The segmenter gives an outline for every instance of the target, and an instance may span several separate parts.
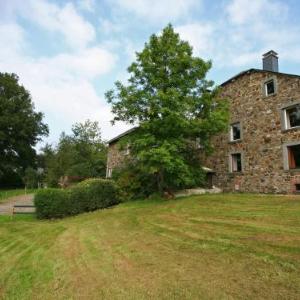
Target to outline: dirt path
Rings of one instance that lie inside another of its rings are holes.
[[[12,214],[12,209],[14,205],[33,205],[33,194],[27,194],[29,195],[24,195],[16,196],[8,198],[5,202],[0,204],[0,215]]]

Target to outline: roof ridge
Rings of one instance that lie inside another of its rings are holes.
[[[300,78],[300,75],[294,74],[285,73],[281,72],[278,72],[266,70],[254,68],[251,68],[241,72],[230,78],[221,84],[219,85],[222,86],[223,86],[227,84],[233,80],[234,80],[239,77],[245,74],[252,72],[263,72],[267,73],[276,74],[287,76],[298,77]]]

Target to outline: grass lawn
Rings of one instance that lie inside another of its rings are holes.
[[[5,190],[1,190],[0,188],[0,203],[2,203],[6,201],[8,197],[9,198],[15,196],[24,195],[25,193],[25,189],[19,189]],[[27,194],[34,193],[36,190],[27,189],[26,192]]]
[[[300,299],[300,197],[286,196],[232,195],[205,195],[166,201],[159,200],[132,202],[120,205],[118,207],[57,221],[38,221],[32,216],[0,217],[0,298],[7,299]]]

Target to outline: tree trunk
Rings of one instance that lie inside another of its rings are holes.
[[[158,190],[161,196],[163,196],[164,190],[164,181],[163,170],[160,169],[157,174],[158,176],[157,175],[157,180]]]

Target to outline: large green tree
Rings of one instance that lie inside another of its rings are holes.
[[[44,136],[48,134],[48,127],[42,120],[44,115],[40,112],[36,112],[30,94],[18,81],[18,76],[14,74],[0,73],[0,186],[12,184],[16,184],[17,178],[21,178],[26,168],[34,165],[36,156],[34,147],[39,140]]]
[[[142,173],[148,174],[150,178],[154,179],[156,187],[160,192],[185,187],[199,185],[203,179],[197,144],[192,141],[200,138],[203,151],[207,152],[211,151],[210,141],[212,137],[226,128],[228,120],[227,102],[219,97],[219,90],[212,81],[206,79],[206,75],[211,67],[211,63],[193,55],[192,48],[187,41],[182,41],[170,24],[163,30],[161,35],[152,35],[142,51],[136,54],[136,60],[128,69],[130,77],[126,85],[116,81],[115,88],[106,93],[107,101],[112,104],[112,111],[115,116],[112,122],[123,121],[138,125],[138,129],[129,137],[132,157],[131,163]]]
[[[98,122],[93,122],[88,120],[83,123],[76,123],[72,128],[72,134],[68,135],[62,133],[58,144],[55,149],[48,145],[42,149],[41,158],[41,162],[45,165],[46,179],[47,184],[51,186],[56,186],[61,176],[71,176],[84,178],[91,177],[104,177],[106,169],[106,146],[101,137],[101,134]]]

